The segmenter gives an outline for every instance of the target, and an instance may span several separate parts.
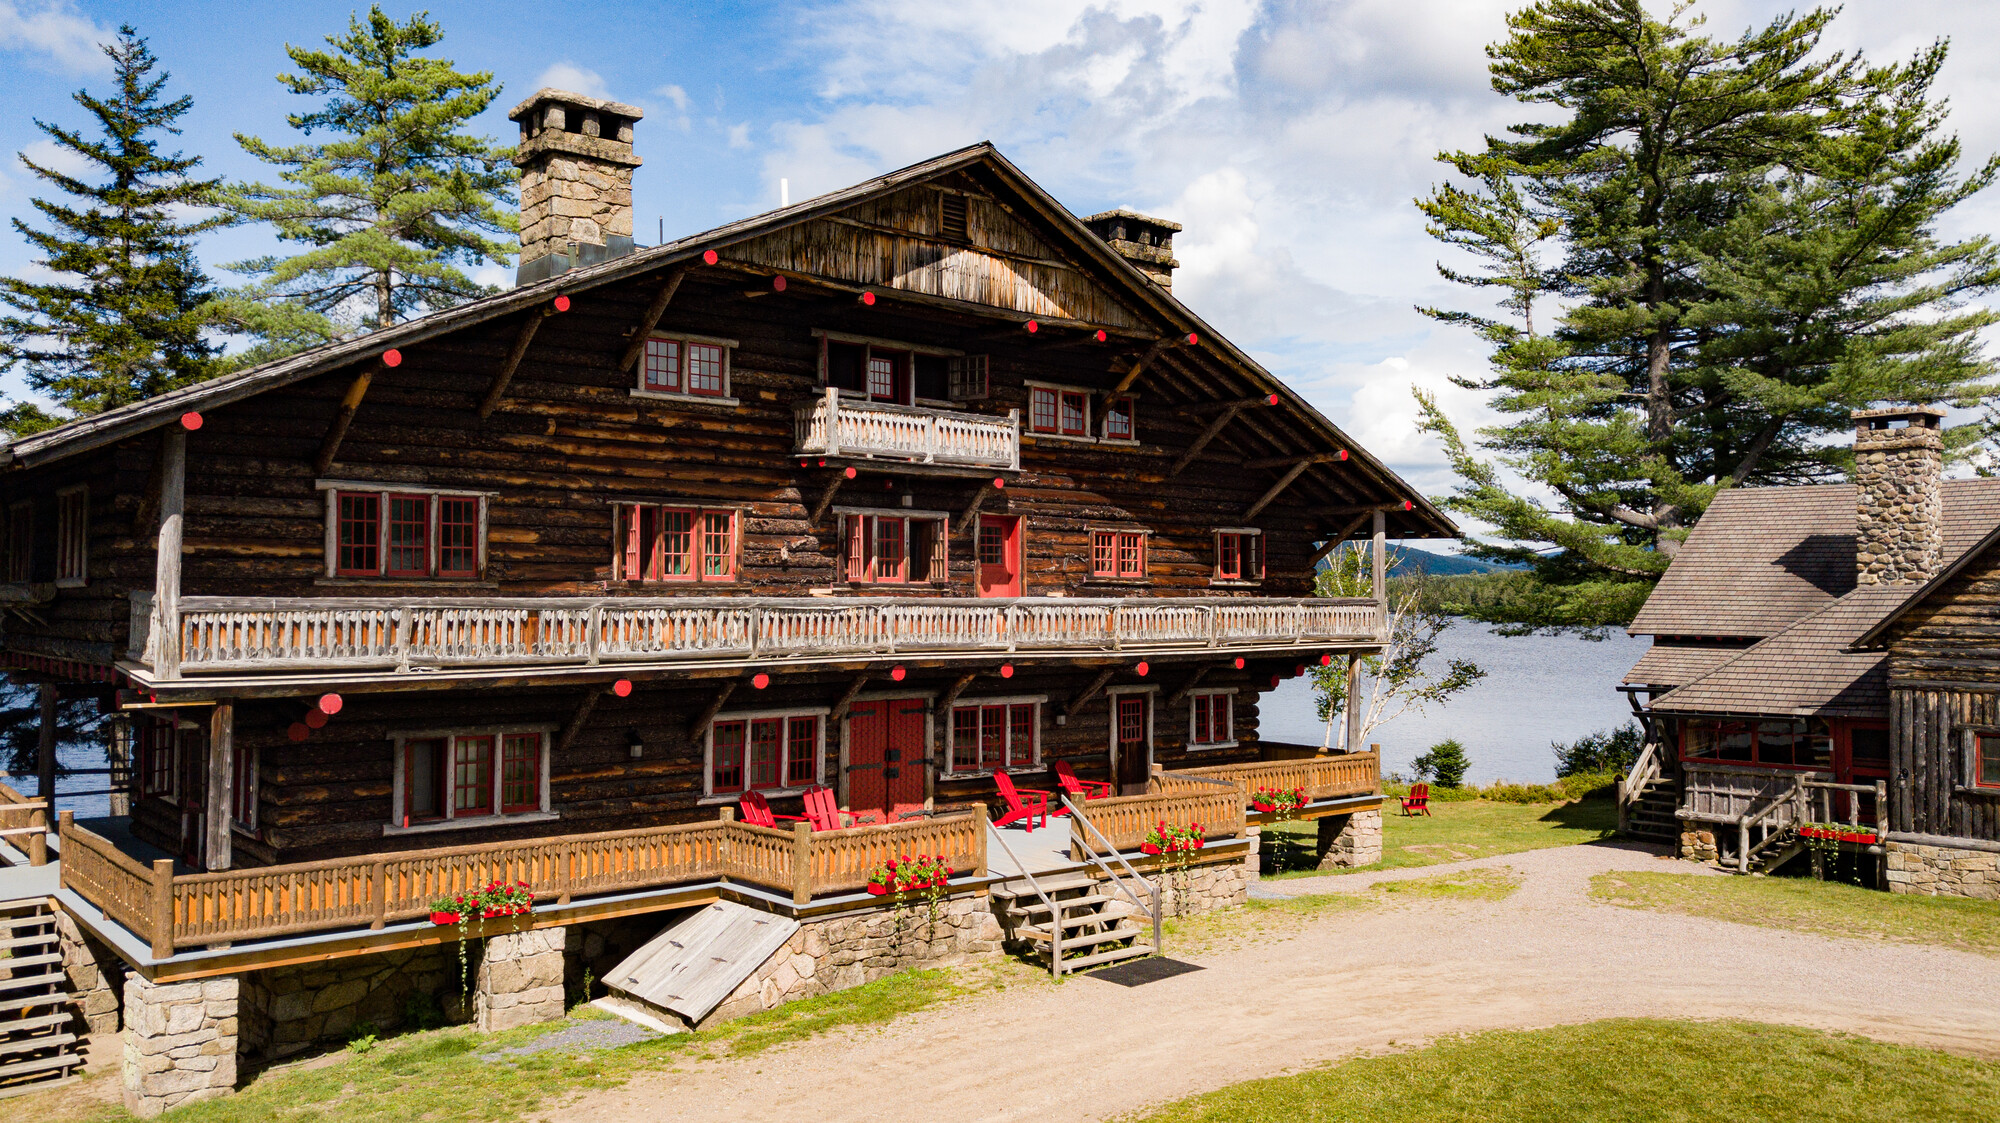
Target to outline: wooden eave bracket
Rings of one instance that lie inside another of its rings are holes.
[[[1112,388],[1103,394],[1097,403],[1100,414],[1107,407],[1110,400],[1122,394],[1129,389],[1146,367],[1165,351],[1181,342],[1184,337],[1167,337],[1155,341],[1133,364]]]
[[[721,684],[715,695],[690,727],[688,737],[690,743],[701,740],[738,685],[738,681],[732,680]]]
[[[1316,569],[1318,564],[1354,535],[1364,524],[1372,520],[1378,508],[1364,508],[1342,529],[1316,549],[1307,568]]]
[[[963,536],[975,521],[988,495],[998,490],[990,480],[983,483],[970,498],[953,531],[953,537]]]
[[[379,363],[365,368],[353,380],[327,430],[315,463],[315,475],[324,475],[336,458],[345,435],[378,369],[387,369]]]
[[[1167,473],[1168,478],[1176,477],[1196,459],[1201,453],[1238,414],[1251,403],[1233,402],[1227,404],[1209,423]]]
[[[1203,680],[1210,668],[1207,664],[1203,664],[1195,668],[1191,674],[1169,698],[1165,705],[1170,708],[1177,705],[1188,696],[1191,691]]]
[[[477,416],[483,419],[489,416],[503,399],[518,368],[544,319],[555,312],[552,308],[545,307],[537,311],[530,311],[519,329],[509,353],[477,410]]]
[[[1318,461],[1316,457],[1298,461],[1252,505],[1247,509],[1241,518],[1247,524],[1253,520],[1309,468]]]
[[[587,723],[603,693],[602,689],[594,688],[584,694],[572,716],[559,733],[554,750],[559,753],[569,748]]]
[[[937,712],[948,716],[952,706],[977,677],[979,672],[971,671],[960,676],[939,700],[936,707]],[[942,722],[939,727],[942,731]]]
[[[1061,716],[1065,723],[1094,698],[1109,682],[1115,673],[1116,667],[1106,667],[1088,684],[1089,685],[1066,705]]]
[[[845,472],[837,471],[826,485],[812,511],[809,522],[815,526],[819,525],[833,502],[836,495],[847,478]]]
[[[837,724],[847,716],[855,699],[871,677],[869,673],[864,672],[855,676],[843,693],[830,712],[828,721],[829,725]]]
[[[673,272],[664,283],[644,313],[631,340],[615,368],[620,371],[630,371],[644,350],[647,341],[676,293],[686,274],[685,268]]]

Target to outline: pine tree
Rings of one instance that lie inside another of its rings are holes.
[[[459,73],[452,62],[416,54],[441,42],[443,29],[420,13],[400,25],[375,6],[364,18],[351,17],[346,36],[326,37],[331,51],[285,48],[297,72],[279,75],[279,83],[295,94],[326,99],[318,109],[287,118],[302,134],[329,133],[328,140],[280,147],[240,133],[236,139],[250,155],[278,167],[285,186],[234,184],[220,196],[240,221],[270,222],[282,240],[311,247],[293,257],[268,256],[228,267],[258,279],[229,302],[232,321],[265,341],[250,353],[258,360],[338,335],[345,327],[377,328],[494,291],[474,283],[457,265],[506,264],[517,247],[518,220],[505,209],[518,176],[511,162],[512,150],[459,131],[500,94],[490,72]]]
[[[209,315],[210,284],[193,257],[193,240],[220,221],[212,218],[184,220],[180,212],[205,205],[217,181],[192,178],[200,158],[160,152],[160,134],[179,135],[175,124],[193,105],[190,96],[162,100],[169,74],[151,75],[158,61],[130,24],[103,50],[113,63],[114,92],[105,99],[80,90],[72,98],[95,118],[103,136],[98,139],[38,119],[35,123],[59,148],[86,161],[100,175],[70,176],[21,156],[23,165],[74,201],[33,200],[48,226],[42,230],[15,218],[13,225],[57,277],[40,282],[0,277],[0,299],[13,311],[0,319],[0,369],[22,366],[27,385],[72,415],[96,413],[199,380],[214,372],[215,348],[202,337]],[[0,428],[19,434],[49,427],[68,418],[23,401],[0,413]]]
[[[1959,148],[1929,90],[1946,54],[1942,43],[1905,65],[1871,68],[1860,58],[1818,51],[1831,11],[1784,16],[1726,42],[1701,34],[1685,3],[1657,20],[1636,0],[1545,0],[1510,16],[1510,38],[1490,48],[1494,89],[1562,112],[1552,123],[1519,125],[1478,152],[1440,156],[1475,187],[1445,186],[1420,203],[1434,235],[1484,258],[1480,273],[1450,279],[1504,287],[1506,319],[1426,309],[1439,319],[1472,325],[1493,347],[1489,377],[1460,383],[1489,391],[1506,420],[1478,435],[1500,465],[1480,459],[1428,396],[1420,395],[1427,428],[1441,436],[1461,483],[1445,505],[1495,528],[1477,555],[1531,565],[1534,574],[1478,615],[1521,628],[1610,625],[1628,620],[1715,493],[1723,487],[1826,480],[1844,469],[1842,446],[1825,438],[1848,428],[1847,411],[1881,401],[1978,403],[1993,392],[1977,336],[1993,317],[1959,303],[2000,283],[1994,248],[1983,238],[1941,245],[1934,232],[1941,215],[1993,180],[1993,162],[1958,176]],[[1556,496],[1550,506],[1505,484],[1500,464]],[[1552,331],[1538,335],[1529,314],[1538,299],[1563,307]],[[1976,426],[1949,437],[1959,448],[1983,434]],[[1553,242],[1560,261],[1542,262],[1543,240]]]

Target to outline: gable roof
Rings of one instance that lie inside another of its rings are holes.
[[[216,407],[373,359],[389,348],[399,349],[537,306],[559,294],[572,294],[679,265],[699,265],[704,251],[723,250],[835,213],[918,182],[977,167],[993,177],[1020,203],[1063,238],[1065,250],[1082,258],[1113,283],[1118,298],[1162,325],[1167,334],[1195,334],[1201,346],[1263,394],[1276,394],[1280,405],[1326,446],[1347,451],[1345,463],[1312,465],[1307,472],[1359,471],[1395,502],[1408,503],[1410,510],[1390,512],[1391,534],[1397,537],[1455,537],[1458,528],[1424,497],[1296,393],[1092,233],[1077,218],[985,141],[827,194],[431,314],[374,333],[332,343],[253,368],[235,372],[22,438],[0,449],[0,467],[26,467],[80,454],[165,424],[188,411]],[[1029,314],[926,296],[923,301],[1026,322]],[[1302,455],[1326,451],[1317,447],[1297,450]],[[880,295],[898,296],[893,286]]]
[[[1856,639],[1908,594],[1906,589],[1894,586],[1864,586],[1834,600],[1698,678],[1653,700],[1649,708],[1656,712],[1705,714],[1878,717],[1887,712],[1886,654],[1849,650]]]
[[[1665,643],[1656,641],[1623,678],[1623,684],[1671,687],[1691,682],[1709,673],[1742,653],[1746,648],[1740,644],[1695,644]]]
[[[1680,551],[1627,630],[1632,634],[1751,638],[1770,637],[1855,590],[1856,502],[1852,483],[1735,489],[1720,492],[1695,526]],[[2000,523],[2000,478],[1943,481],[1944,557],[1956,561]]]
[[[2000,540],[2000,524],[1996,524],[1981,540],[1952,559],[1932,578],[1914,587],[1904,586],[1905,596],[1854,642],[1857,647],[1868,648],[1877,647],[1885,642],[1888,629],[1911,610],[1940,590],[1967,567],[1986,555]]]

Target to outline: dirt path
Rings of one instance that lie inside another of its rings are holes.
[[[1461,1031],[1540,1026],[1621,1016],[1735,1017],[1851,1031],[1877,1038],[2000,1056],[2000,960],[1952,951],[1822,937],[1592,903],[1586,893],[1593,874],[1622,870],[1687,871],[1635,846],[1597,844],[1548,849],[1423,869],[1265,883],[1285,893],[1358,892],[1375,882],[1477,867],[1511,867],[1525,877],[1523,887],[1503,902],[1401,905],[1327,914],[1280,938],[1182,956],[1205,970],[1130,989],[1082,977],[1055,987],[1016,987],[921,1012],[880,1030],[841,1032],[753,1057],[696,1063],[565,1105],[550,1117],[613,1123],[757,1118],[867,1121],[1095,1119],[1370,1049]]]

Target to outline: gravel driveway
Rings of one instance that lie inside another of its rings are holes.
[[[1206,969],[1131,989],[1081,976],[1052,987],[1015,987],[920,1011],[881,1029],[843,1031],[755,1056],[695,1063],[568,1103],[547,1117],[611,1123],[738,1119],[813,1119],[815,1123],[1099,1119],[1252,1078],[1448,1033],[1587,1021],[1610,1017],[1742,1018],[1856,1032],[1870,1037],[2000,1056],[2000,960],[1953,951],[1809,935],[1593,903],[1586,896],[1592,875],[1620,870],[1722,875],[1658,858],[1658,850],[1623,842],[1546,849],[1421,869],[1264,883],[1285,894],[1362,891],[1373,883],[1478,867],[1512,867],[1525,881],[1506,901],[1398,904],[1325,914],[1276,937],[1181,956]]]

